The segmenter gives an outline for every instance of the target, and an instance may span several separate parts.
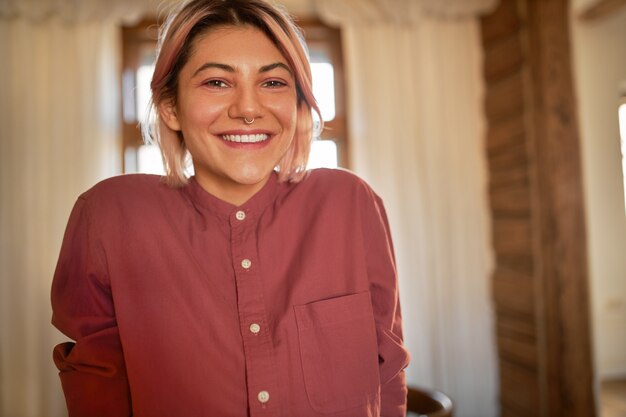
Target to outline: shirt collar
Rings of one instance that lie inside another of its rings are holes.
[[[190,178],[188,183],[183,189],[190,198],[194,205],[202,207],[211,211],[220,217],[228,218],[233,212],[240,210],[247,212],[251,212],[260,213],[268,205],[275,200],[277,192],[279,188],[278,176],[276,172],[272,172],[269,179],[263,187],[241,206],[237,206],[220,199],[203,189],[194,176]]]

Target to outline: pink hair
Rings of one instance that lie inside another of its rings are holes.
[[[147,142],[156,142],[160,147],[166,170],[166,182],[172,186],[183,186],[188,179],[184,172],[188,161],[188,153],[181,134],[168,128],[159,115],[158,107],[167,100],[171,100],[175,103],[179,72],[187,61],[191,52],[194,39],[199,35],[218,26],[231,26],[252,25],[263,31],[276,45],[285,57],[294,74],[298,95],[296,130],[291,146],[279,162],[278,173],[280,181],[298,182],[304,177],[314,131],[312,110],[318,114],[321,128],[321,114],[312,92],[311,73],[307,50],[301,33],[287,13],[261,0],[192,0],[171,14],[162,27],[159,41],[157,59],[151,84],[152,96],[151,116],[150,120],[142,122],[143,135]]]

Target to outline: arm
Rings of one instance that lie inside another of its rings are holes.
[[[81,197],[75,205],[69,219],[53,281],[51,297],[53,313],[52,324],[76,343],[65,342],[55,347],[53,355],[60,377],[70,417],[127,417],[131,415],[130,395],[123,356],[103,253],[90,219],[88,202]]]
[[[379,354],[379,367],[381,383],[381,417],[395,417],[406,416],[406,402],[407,394],[404,370],[409,361],[409,354],[403,345],[402,324],[394,254],[386,213],[381,199],[370,191],[373,202],[367,212],[364,226],[367,255],[367,266],[377,331]]]

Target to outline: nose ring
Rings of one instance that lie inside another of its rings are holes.
[[[244,122],[249,125],[250,125],[254,122],[255,118],[253,118],[250,120],[246,117],[244,117]]]

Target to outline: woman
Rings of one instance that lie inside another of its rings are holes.
[[[409,359],[402,343],[401,320],[392,247],[382,202],[362,180],[347,172],[335,170],[304,171],[312,135],[312,111],[319,112],[312,95],[309,64],[296,27],[283,12],[259,0],[195,0],[183,6],[166,24],[151,86],[156,117],[148,131],[161,146],[168,176],[130,175],[105,180],[79,197],[70,217],[52,288],[53,324],[74,341],[56,346],[54,354],[71,416],[286,416],[404,416],[406,393],[403,371]],[[191,155],[195,176],[187,179],[184,170],[186,154]]]

